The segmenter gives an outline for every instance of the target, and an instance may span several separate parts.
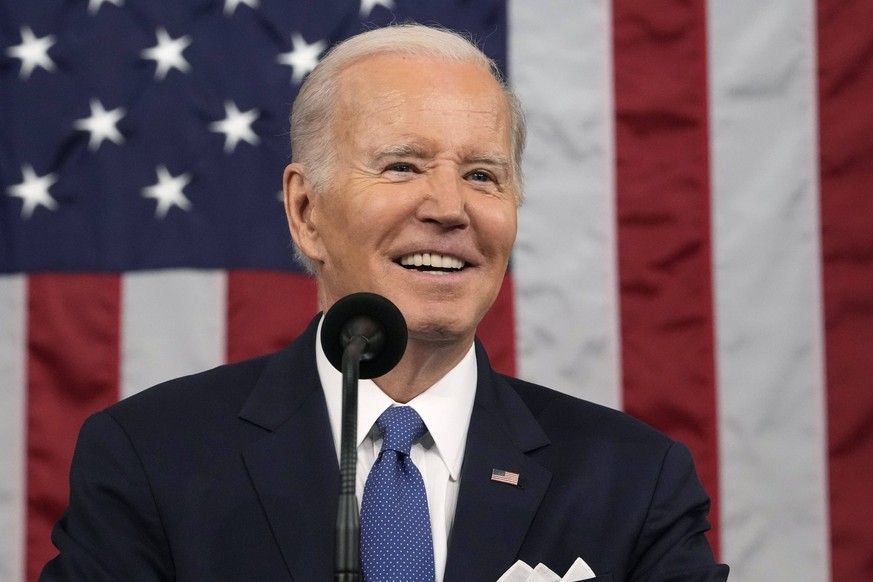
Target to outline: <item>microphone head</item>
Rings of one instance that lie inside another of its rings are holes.
[[[343,352],[352,338],[359,335],[367,339],[368,345],[361,357],[358,376],[362,379],[378,377],[393,369],[403,356],[407,345],[408,331],[405,320],[399,309],[390,300],[373,293],[361,292],[346,296],[335,303],[324,316],[321,334],[322,347],[328,359],[336,369],[341,370]]]

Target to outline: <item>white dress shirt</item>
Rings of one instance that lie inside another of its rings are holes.
[[[448,541],[454,517],[459,487],[460,474],[477,381],[477,364],[475,350],[472,345],[462,361],[429,389],[408,403],[422,417],[428,431],[413,443],[410,456],[422,475],[427,495],[433,540],[436,582],[441,582],[444,576]],[[356,493],[359,506],[367,477],[381,450],[382,437],[375,423],[384,410],[393,405],[401,405],[389,398],[372,380],[359,380]],[[320,342],[321,327],[319,323],[316,348],[318,372],[325,395],[338,462],[340,455],[342,404],[342,374],[329,363]]]

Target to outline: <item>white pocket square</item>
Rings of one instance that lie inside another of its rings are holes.
[[[499,578],[497,582],[577,582],[586,580],[596,577],[593,571],[581,558],[577,558],[573,564],[564,576],[560,577],[545,565],[541,563],[534,568],[520,560],[515,563]]]

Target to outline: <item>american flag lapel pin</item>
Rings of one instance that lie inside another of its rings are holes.
[[[496,469],[492,469],[491,480],[496,482],[505,483],[518,487],[520,474],[513,472],[494,468]]]

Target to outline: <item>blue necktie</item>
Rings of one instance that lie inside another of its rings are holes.
[[[407,406],[389,407],[377,420],[383,439],[382,449],[367,479],[362,499],[361,518],[361,558],[364,582],[433,582],[435,578],[432,536],[426,494],[422,477],[409,455],[413,440],[425,433],[425,425],[415,410]]]

